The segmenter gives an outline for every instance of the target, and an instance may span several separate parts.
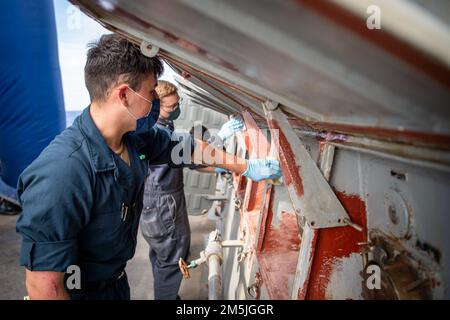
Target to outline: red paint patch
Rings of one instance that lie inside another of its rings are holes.
[[[341,192],[337,192],[337,196],[353,222],[363,227],[364,231],[360,232],[351,227],[341,227],[320,229],[319,231],[313,264],[310,276],[308,289],[306,299],[326,299],[326,290],[332,275],[333,269],[339,259],[350,256],[353,253],[360,253],[360,247],[358,243],[367,241],[367,229],[365,204],[358,195],[348,195]]]
[[[300,242],[297,221],[295,214],[285,212],[281,212],[279,223],[276,227],[271,223],[272,217],[271,213],[268,218],[269,227],[264,238],[262,251],[257,254],[261,275],[266,288],[271,299],[290,299],[289,283],[295,273],[297,264]]]
[[[304,192],[302,179],[299,172],[301,167],[297,164],[295,160],[295,156],[291,147],[288,141],[283,132],[280,128],[278,124],[275,120],[268,120],[268,121],[273,139],[274,139],[278,136],[279,145],[278,148],[280,164],[285,182],[287,186],[293,185],[296,192],[299,197],[303,196]]]
[[[268,156],[270,149],[270,145],[253,118],[251,114],[247,111],[242,114],[245,124],[246,130],[240,133],[244,138],[247,150],[251,158],[265,158]],[[261,210],[262,202],[265,182],[256,182],[249,180],[247,187],[246,196],[244,202],[244,210],[248,211],[257,210]]]
[[[272,186],[269,186],[266,191],[264,204],[263,208],[261,212],[262,215],[261,220],[260,227],[258,235],[258,239],[256,247],[258,253],[262,251],[265,235],[266,237],[266,232],[267,228],[269,228],[273,213],[272,208]]]

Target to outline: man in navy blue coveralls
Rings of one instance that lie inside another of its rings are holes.
[[[30,299],[130,299],[130,291],[125,270],[126,263],[134,254],[148,164],[171,163],[171,151],[179,142],[174,140],[164,131],[154,129],[151,118],[157,96],[154,92],[157,77],[163,72],[162,62],[157,58],[147,58],[141,54],[139,48],[117,35],[103,35],[88,51],[85,69],[85,81],[92,102],[75,121],[73,125],[60,134],[20,176],[18,186],[18,194],[23,210],[16,227],[23,239],[19,263],[26,268],[26,286]],[[280,175],[278,162],[268,162],[262,167],[254,167],[250,161],[222,167],[240,174],[246,173],[249,178],[258,179],[274,178]],[[70,266],[76,266],[80,269],[81,283],[79,288],[68,288],[66,272]],[[185,139],[184,144],[191,144],[189,149],[204,148],[201,142]]]

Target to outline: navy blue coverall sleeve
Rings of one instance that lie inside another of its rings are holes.
[[[93,200],[90,180],[86,171],[78,161],[69,157],[51,161],[38,161],[24,171],[19,179],[18,188],[18,195],[23,208],[23,211],[17,222],[17,231],[22,235],[23,240],[19,263],[30,270],[52,271],[65,272],[69,265],[77,264],[78,251],[77,242],[77,234],[88,222]]]
[[[191,156],[194,151],[195,145],[195,141],[190,134],[172,134],[171,131],[156,127],[147,133],[138,135],[139,143],[138,151],[145,155],[150,164],[154,165],[161,164],[167,164],[172,167],[180,167],[185,165],[191,161]],[[187,155],[183,153],[188,152]],[[174,157],[171,155],[177,155]]]

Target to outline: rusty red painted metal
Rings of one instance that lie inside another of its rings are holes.
[[[269,215],[274,213],[271,213],[272,197],[272,190],[273,192],[272,186],[268,186],[266,189],[266,193],[265,195],[263,207],[261,211],[260,226],[258,232],[257,242],[256,247],[257,253],[261,252],[263,248],[264,239],[266,234],[267,229],[270,228],[270,222]]]
[[[254,187],[247,186],[244,198],[253,198],[252,203],[243,207],[242,218],[247,226],[246,232],[250,232],[250,241],[257,246],[248,253],[248,267],[253,264],[256,256],[259,266],[259,270],[270,299],[291,299],[290,284],[297,270],[301,241],[299,235],[306,230],[299,230],[298,217],[294,212],[273,212],[272,207],[272,201],[275,190],[267,189],[263,198],[258,185],[264,184],[247,181]],[[326,299],[328,285],[336,267],[342,259],[360,251],[359,243],[367,242],[367,233],[365,203],[356,195],[349,195],[338,191],[337,196],[353,222],[364,227],[362,233],[350,227],[342,227],[319,229],[311,229],[311,238],[306,239],[308,248],[307,252],[308,256],[305,265],[309,274],[299,288],[297,299]],[[277,133],[279,144],[279,157],[285,182],[294,186],[297,194],[301,196],[303,192],[303,187],[293,151],[277,122],[273,120],[268,120],[272,136]],[[257,125],[250,113],[244,113],[244,120],[248,129],[256,129]],[[249,139],[248,134],[244,140],[250,152],[254,154],[258,150],[253,150],[255,139]]]
[[[265,137],[262,133],[249,111],[247,109],[242,115],[245,123],[246,131],[245,129],[244,139],[250,158],[265,158],[269,155],[270,145]],[[244,209],[248,211],[256,210],[260,210],[262,205],[261,201],[262,201],[264,189],[264,183],[252,181],[249,181],[247,188],[249,188],[248,193],[249,196],[244,199]]]
[[[363,232],[359,232],[351,227],[341,227],[320,229],[318,235],[314,259],[311,272],[306,299],[327,299],[326,290],[335,267],[342,258],[350,256],[353,253],[360,253],[360,247],[358,243],[367,242],[366,208],[365,204],[358,195],[348,195],[343,192],[337,192],[337,196],[340,201],[348,213],[352,221],[363,227]]]
[[[272,139],[279,142],[278,152],[280,164],[283,174],[285,184],[289,186],[293,185],[296,192],[300,198],[304,193],[302,179],[298,171],[301,170],[301,166],[298,164],[296,162],[294,153],[287,139],[280,128],[279,124],[274,120],[268,120],[269,127],[272,135]]]
[[[255,254],[256,248],[252,246],[257,244],[261,235],[258,229],[261,211],[261,208],[265,205],[262,203],[264,188],[265,182],[256,182],[240,176],[234,176],[238,180],[237,184],[238,188],[237,191],[240,196],[242,194],[243,203],[240,211],[241,217],[241,222],[240,229],[242,238],[247,238],[249,243],[251,244],[247,256],[248,262],[246,266],[250,268],[256,256]],[[247,110],[243,115],[246,130],[237,133],[238,139],[244,142],[247,152],[251,158],[266,157],[270,147],[269,143],[261,133],[259,128],[250,113]],[[244,186],[242,181],[245,180],[245,190],[241,190]],[[258,143],[254,143],[257,139],[261,139]],[[267,200],[270,201],[270,196]]]
[[[296,270],[300,244],[299,233],[297,222],[297,218],[294,213],[282,212],[278,215],[278,221],[275,225],[272,209],[270,212],[267,222],[268,226],[265,237],[263,242],[262,251],[257,254],[262,277],[269,295],[270,299],[290,299],[289,285]]]
[[[256,259],[258,263],[260,276],[271,299],[288,299],[290,294],[289,289],[289,282],[295,273],[300,243],[297,216],[292,212],[278,212],[275,219],[272,204],[274,189],[270,186],[265,187],[266,182],[256,182],[247,180],[246,188],[244,197],[245,201],[241,211],[241,231],[243,231],[242,225],[246,226],[245,232],[252,246],[248,253],[247,267],[250,268]],[[248,109],[243,115],[246,128],[242,133],[250,157],[264,158],[268,156],[270,151],[270,145],[258,126]]]

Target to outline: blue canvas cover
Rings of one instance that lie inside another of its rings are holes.
[[[0,13],[0,42],[2,46],[0,53],[0,177],[7,185],[15,188],[20,174],[65,127],[65,115],[58,55],[56,29],[53,5],[52,0],[36,0],[32,1],[3,1]]]

